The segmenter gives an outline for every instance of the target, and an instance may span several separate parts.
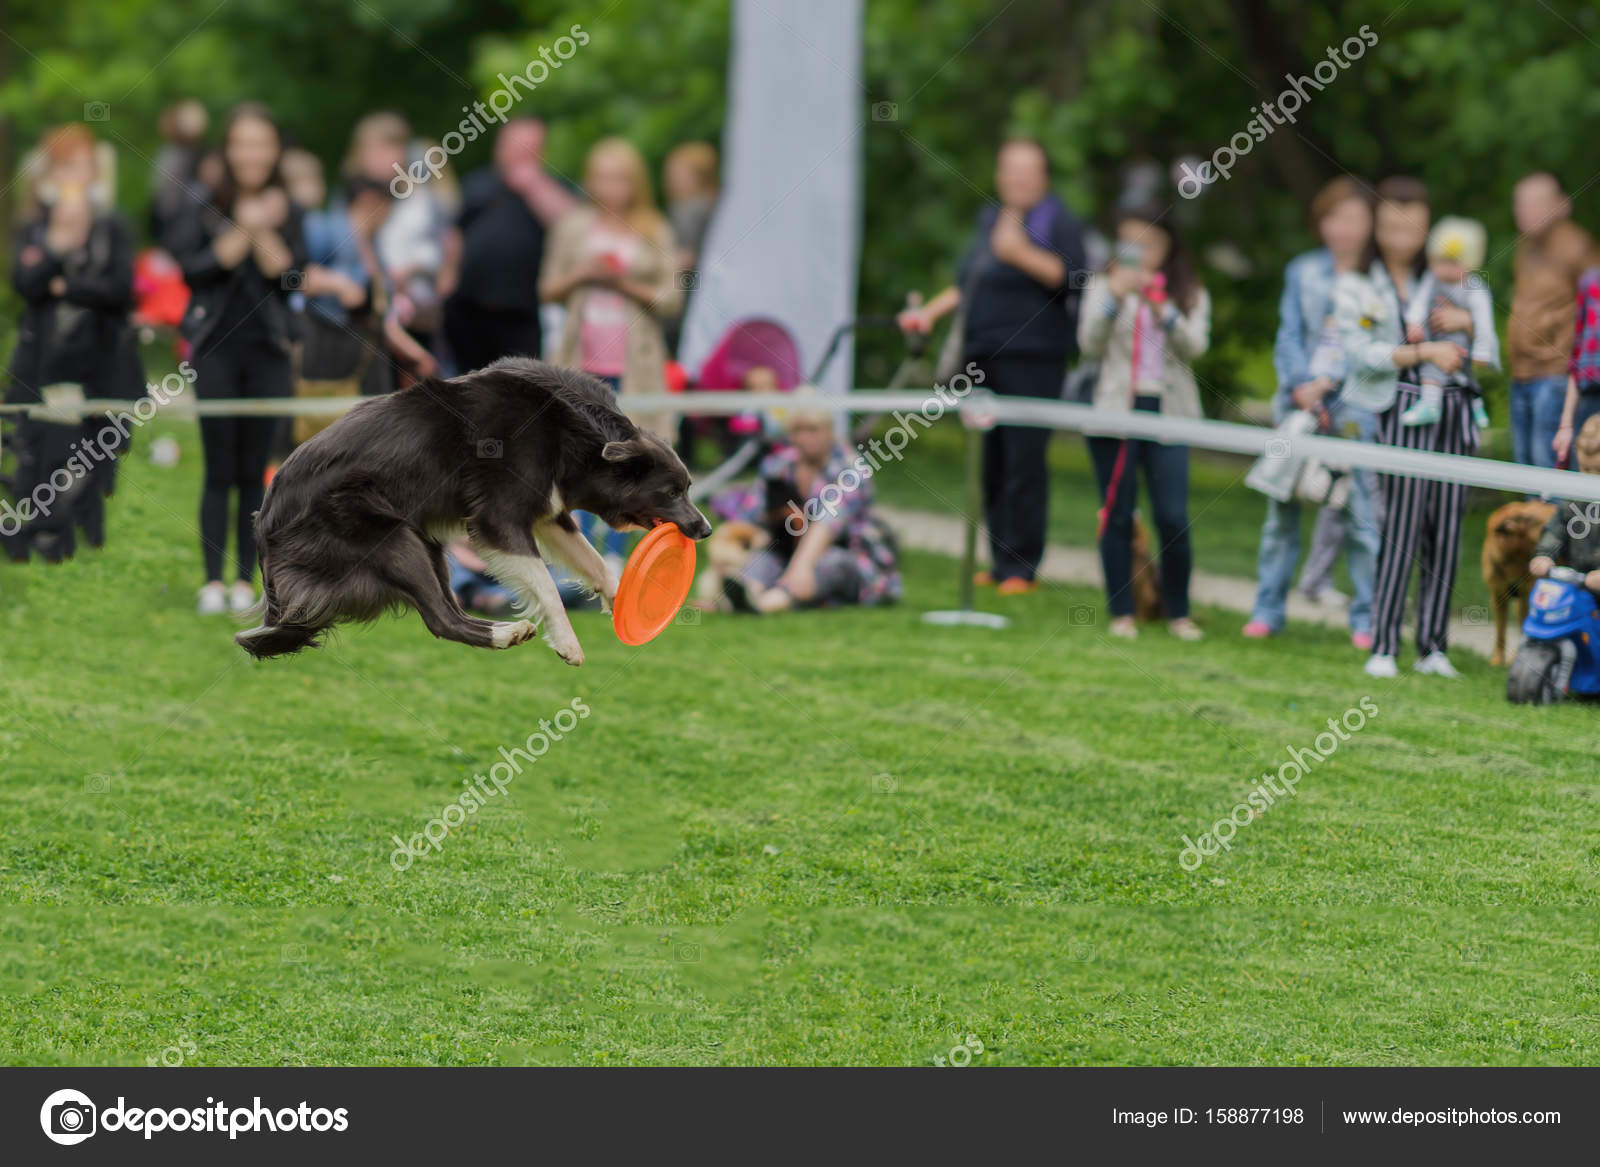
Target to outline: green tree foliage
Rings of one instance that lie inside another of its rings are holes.
[[[1404,171],[1428,180],[1439,209],[1483,218],[1491,234],[1490,277],[1505,302],[1513,241],[1509,187],[1527,169],[1555,168],[1575,191],[1578,219],[1599,226],[1587,130],[1600,112],[1600,15],[1590,0],[1511,5],[1484,0],[1331,0],[1311,6],[1296,0],[1073,0],[867,0],[861,141],[865,172],[861,311],[890,312],[910,287],[930,292],[950,280],[978,209],[990,194],[994,144],[1009,132],[1037,136],[1052,152],[1058,189],[1080,213],[1104,225],[1131,160],[1211,156],[1289,84],[1366,25],[1378,42],[1240,161],[1231,176],[1192,202],[1173,196],[1172,220],[1199,250],[1230,241],[1252,261],[1254,276],[1239,281],[1206,269],[1218,306],[1219,353],[1204,372],[1222,393],[1237,393],[1247,357],[1271,339],[1281,262],[1310,243],[1303,206],[1320,181],[1345,168],[1368,178]],[[373,108],[399,108],[432,138],[455,126],[462,103],[483,98],[576,23],[591,40],[521,104],[551,122],[550,161],[564,175],[577,176],[587,144],[608,133],[630,136],[656,165],[677,140],[721,137],[728,41],[729,0],[551,2],[547,0],[337,0],[295,7],[273,0],[11,0],[0,45],[0,159],[7,167],[46,125],[82,115],[85,102],[108,104],[106,132],[123,154],[123,203],[138,217],[160,107],[180,96],[198,95],[217,115],[241,97],[267,98],[293,132],[330,162],[338,160],[353,120]],[[881,383],[899,352],[893,338],[863,338],[858,373],[862,383]],[[458,159],[465,168],[487,159],[483,142]],[[806,5],[793,0],[783,9],[802,31]],[[870,116],[879,101],[899,107],[893,120]]]

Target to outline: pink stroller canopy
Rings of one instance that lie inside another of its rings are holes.
[[[784,326],[770,319],[749,319],[732,325],[709,355],[701,368],[695,387],[702,390],[739,389],[750,368],[765,366],[772,368],[782,389],[789,390],[802,381],[799,353],[794,339]]]

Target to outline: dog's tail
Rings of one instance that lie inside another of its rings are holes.
[[[267,624],[237,633],[234,638],[236,643],[254,658],[263,659],[293,653],[318,644],[325,629],[292,624],[276,625]]]
[[[274,574],[267,551],[264,546],[259,554],[264,586],[261,596],[248,614],[263,621],[259,626],[239,632],[234,637],[236,643],[254,658],[263,659],[296,652],[318,644],[325,627],[296,621],[291,613],[285,613],[277,595]]]

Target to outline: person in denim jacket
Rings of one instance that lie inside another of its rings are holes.
[[[1329,182],[1312,202],[1311,219],[1325,246],[1298,256],[1287,265],[1273,360],[1279,386],[1273,402],[1274,422],[1280,422],[1295,408],[1317,408],[1324,414],[1324,427],[1351,437],[1370,439],[1376,425],[1369,412],[1341,399],[1340,390],[1347,377],[1348,363],[1334,313],[1335,289],[1341,272],[1354,271],[1371,261],[1372,200],[1364,186],[1346,175]],[[1371,564],[1377,553],[1377,524],[1372,515],[1370,491],[1362,490],[1359,476],[1350,504],[1351,514],[1326,508],[1318,523],[1312,555],[1302,581],[1303,589],[1321,591],[1341,545],[1346,546],[1356,593],[1349,612],[1353,639],[1370,636]],[[1270,501],[1260,540],[1258,594],[1244,635],[1257,639],[1278,633],[1287,621],[1287,598],[1300,548],[1300,501]]]
[[[1355,180],[1334,180],[1312,205],[1333,271],[1331,305],[1311,342],[1312,320],[1305,316],[1307,271],[1317,273],[1320,265],[1307,256],[1291,262],[1275,359],[1281,383],[1274,413],[1281,419],[1292,407],[1322,412],[1327,430],[1352,439],[1370,441],[1377,435],[1377,416],[1389,408],[1397,393],[1397,371],[1430,360],[1449,372],[1460,366],[1461,354],[1454,346],[1434,343],[1405,344],[1399,302],[1385,284],[1389,277],[1381,262],[1375,260],[1372,198]],[[1261,539],[1258,593],[1245,635],[1256,639],[1278,633],[1286,622],[1289,585],[1299,554],[1300,502],[1270,500]],[[1344,541],[1354,593],[1348,613],[1353,645],[1365,652],[1372,648],[1372,608],[1374,573],[1381,540],[1371,474],[1355,474],[1344,524]],[[1313,355],[1331,343],[1343,352],[1342,377],[1310,376]],[[1308,379],[1296,381],[1303,368]]]

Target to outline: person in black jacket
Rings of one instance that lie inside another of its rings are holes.
[[[299,287],[307,261],[300,213],[287,194],[279,168],[284,143],[279,129],[265,107],[249,102],[231,112],[223,133],[223,176],[209,202],[175,224],[166,241],[193,294],[180,331],[193,345],[197,395],[202,399],[292,397],[291,347],[295,323],[288,298]],[[199,612],[243,611],[254,603],[253,577],[257,559],[252,518],[260,506],[275,424],[271,417],[219,416],[200,420],[205,469],[200,515],[202,551],[208,581],[199,592]],[[236,494],[236,582],[227,589],[222,578],[231,494]]]
[[[68,393],[91,399],[136,397],[143,378],[127,317],[133,301],[132,246],[128,230],[102,197],[93,134],[80,123],[53,130],[42,146],[46,169],[36,191],[42,211],[19,229],[12,271],[13,283],[23,301],[5,398],[10,403],[38,403]],[[114,458],[123,436],[98,417],[68,423],[24,416],[17,424],[18,470],[13,486],[25,518],[14,531],[0,531],[11,559],[24,560],[35,550],[49,562],[72,556],[79,526],[94,547],[104,542],[104,500],[114,482]],[[94,441],[96,434],[111,435],[102,445]]]
[[[957,282],[920,307],[900,313],[901,328],[926,333],[942,315],[961,308],[960,359],[983,373],[973,378],[1000,395],[1059,399],[1068,364],[1076,352],[1077,306],[1087,276],[1082,223],[1051,190],[1050,160],[1040,142],[1018,138],[1003,142],[997,156],[995,182],[998,205],[990,203],[979,213],[977,234],[959,268]],[[1045,547],[1048,494],[1047,448],[1052,430],[1034,427],[998,426],[985,435],[983,485],[992,569],[979,575],[980,584],[997,583],[1000,595],[1032,592]]]

